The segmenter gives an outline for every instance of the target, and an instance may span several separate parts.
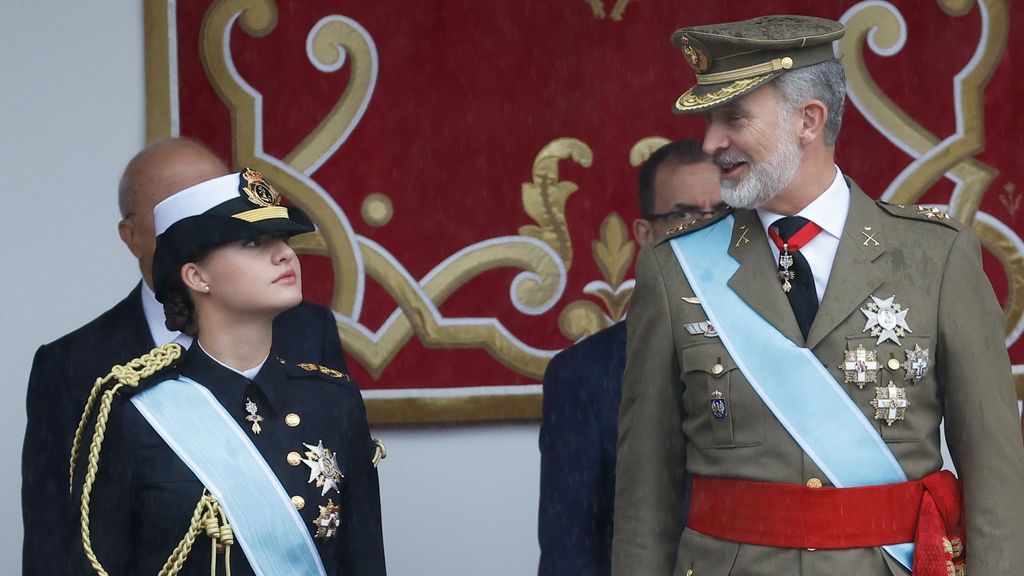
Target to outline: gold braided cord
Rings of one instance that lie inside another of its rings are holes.
[[[77,428],[74,439],[69,464],[69,488],[73,490],[74,470],[83,435],[87,426],[96,399],[105,384],[112,379],[116,379],[120,383],[136,388],[141,380],[150,376],[168,366],[180,357],[183,351],[182,347],[175,343],[167,343],[139,357],[134,359],[123,365],[115,365],[106,376],[98,378],[91,390]]]
[[[89,449],[80,507],[80,525],[84,551],[88,560],[97,573],[103,576],[108,575],[96,556],[91,544],[90,517],[91,492],[99,467],[100,455],[114,395],[124,386],[137,387],[140,381],[165,368],[182,355],[182,348],[179,344],[168,343],[124,365],[115,366],[107,376],[97,379],[87,401],[73,444],[69,469],[72,487],[74,475],[74,467],[82,437],[97,396],[104,385],[112,379],[118,381],[113,387],[103,392]]]
[[[181,569],[190,552],[196,536],[201,529],[206,510],[208,507],[207,498],[207,494],[204,488],[203,496],[199,500],[194,511],[187,531],[185,536],[178,544],[171,553],[158,574],[165,575],[177,574]]]

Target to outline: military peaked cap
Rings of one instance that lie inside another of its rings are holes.
[[[775,15],[736,22],[699,26],[679,29],[672,35],[672,41],[696,72],[697,84],[689,89],[676,101],[674,109],[677,114],[699,113],[721,105],[750,92],[788,71],[835,59],[832,42],[844,36],[845,28],[840,22],[815,17],[784,15]]]

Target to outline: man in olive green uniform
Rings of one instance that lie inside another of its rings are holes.
[[[705,148],[720,169],[723,199],[737,209],[713,220],[681,225],[639,255],[628,327],[628,356],[620,417],[612,572],[615,576],[902,575],[964,574],[983,576],[1018,574],[1024,569],[1024,453],[1018,433],[1015,397],[1003,334],[1004,318],[981,265],[979,242],[972,230],[938,210],[874,202],[833,164],[844,99],[844,75],[831,46],[845,31],[840,23],[816,18],[782,16],[678,30],[672,40],[697,72],[697,84],[678,99],[675,112],[706,114]],[[939,425],[943,418],[960,485],[941,469]],[[689,522],[684,528],[678,514],[687,470],[693,475]]]

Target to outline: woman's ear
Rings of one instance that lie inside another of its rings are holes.
[[[180,271],[181,279],[185,287],[194,292],[202,293],[206,293],[210,292],[210,284],[205,280],[203,271],[195,262],[190,262],[183,265]]]

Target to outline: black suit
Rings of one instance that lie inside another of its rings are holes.
[[[621,382],[625,364],[626,342],[626,323],[620,322],[579,342],[556,355],[546,369],[543,386],[543,420],[540,433],[541,467],[540,505],[538,530],[541,553],[538,575],[543,576],[593,576],[608,575],[610,571],[618,412],[621,399]]]
[[[68,538],[77,538],[77,513],[69,498],[68,462],[72,440],[88,394],[96,378],[106,375],[112,366],[124,363],[149,351],[155,346],[142,309],[141,282],[125,299],[89,323],[53,342],[40,347],[34,358],[27,393],[27,424],[22,457],[22,510],[24,527],[23,574],[63,574],[66,563],[64,556]],[[278,316],[274,325],[274,353],[288,361],[320,363],[347,372],[333,315],[325,308],[305,303]]]

